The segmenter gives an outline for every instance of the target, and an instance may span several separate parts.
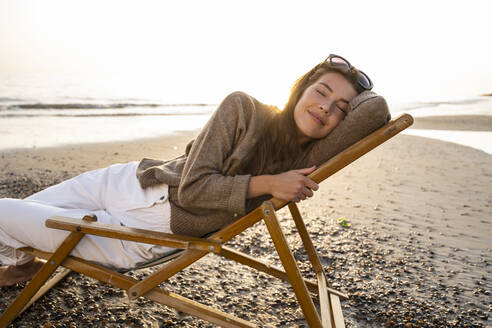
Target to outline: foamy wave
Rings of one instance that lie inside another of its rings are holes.
[[[212,106],[208,104],[168,104],[146,103],[114,103],[108,104],[86,103],[34,103],[32,104],[20,104],[5,106],[5,109],[48,109],[103,109],[107,108],[112,109],[112,108],[117,109],[123,108],[140,107],[152,108],[155,107],[191,107],[189,106],[197,107]]]
[[[172,113],[134,113],[136,112],[128,113],[92,113],[88,114],[66,113],[43,113],[39,114],[19,112],[17,113],[10,113],[1,113],[0,118],[5,117],[27,118],[32,117],[88,117],[119,117],[142,116],[179,116],[202,115],[208,115],[211,113],[205,112],[194,112]]]
[[[195,104],[166,104],[144,103],[117,103],[105,104],[99,103],[95,104],[85,103],[34,103],[32,104],[0,105],[0,118],[4,117],[39,117],[43,116],[62,117],[91,117],[114,116],[141,116],[156,115],[160,116],[173,115],[192,115],[211,114],[215,109],[217,105]]]
[[[0,97],[0,103],[3,102],[16,102],[25,101],[22,99],[18,98],[4,97]]]

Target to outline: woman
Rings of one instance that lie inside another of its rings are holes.
[[[143,159],[140,163],[116,164],[106,168],[88,172],[37,193],[22,200],[0,199],[0,262],[10,266],[0,268],[0,287],[31,279],[42,264],[39,260],[15,250],[26,245],[46,251],[54,251],[69,232],[46,228],[44,221],[54,215],[80,218],[89,213],[97,214],[98,222],[187,235],[200,236],[221,228],[258,206],[263,201],[271,197],[297,202],[312,196],[319,186],[307,177],[317,166],[388,121],[389,113],[384,99],[371,92],[372,82],[364,73],[356,69],[340,56],[330,55],[325,61],[317,65],[296,82],[284,110],[265,105],[245,93],[236,92],[226,97],[195,140],[188,144],[184,155],[169,161]],[[73,251],[72,255],[117,268],[129,268],[155,257],[170,248],[86,235]]]

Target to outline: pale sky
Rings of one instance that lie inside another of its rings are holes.
[[[0,71],[28,72],[47,71],[56,74],[87,74],[98,80],[117,74],[128,90],[144,89],[150,93],[165,93],[181,99],[217,103],[229,91],[244,90],[265,102],[282,105],[294,80],[331,53],[340,54],[370,76],[375,84],[375,91],[382,94],[390,101],[462,98],[492,91],[492,31],[490,19],[492,1],[430,1],[266,1],[216,1],[212,0],[190,1],[140,1],[0,0]]]

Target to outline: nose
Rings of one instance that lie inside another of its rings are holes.
[[[324,104],[320,104],[319,107],[320,109],[326,113],[328,113],[330,110],[331,104],[329,103],[322,103]]]

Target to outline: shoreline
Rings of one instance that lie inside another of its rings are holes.
[[[341,303],[347,327],[389,327],[405,325],[409,327],[487,327],[490,323],[490,294],[492,290],[492,199],[492,156],[472,148],[437,140],[407,135],[399,135],[375,149],[322,183],[315,196],[298,204],[332,286],[349,294],[350,299]],[[183,153],[186,145],[199,131],[172,136],[121,142],[112,142],[0,152],[0,197],[21,198],[82,172],[120,162],[127,162],[143,158],[170,159]],[[273,277],[252,272],[249,268],[209,255],[172,278],[163,286],[171,291],[211,305],[222,310],[252,321],[261,326],[297,327],[305,324],[291,288]],[[144,300],[137,305],[126,302],[124,293],[88,278],[73,274],[16,320],[15,324],[28,326],[35,322],[41,325],[50,322],[83,326],[90,322],[95,328],[121,324],[140,327],[163,326],[203,327],[205,322],[190,316],[183,316],[168,308]],[[273,265],[280,265],[273,247],[265,237],[267,230],[262,223],[230,241],[227,246],[267,260]],[[24,285],[0,289],[0,312],[11,302]],[[294,226],[287,210],[282,208],[278,215],[288,239],[294,238]],[[293,252],[297,260],[308,263],[301,243],[293,243]],[[352,224],[349,229],[336,224],[339,217],[344,217]],[[308,266],[301,266],[304,276],[311,279],[315,277]],[[137,271],[134,276],[146,276],[158,268]],[[228,269],[217,271],[217,266]]]
[[[90,170],[104,167],[108,165],[133,161],[138,161],[145,157],[160,159],[170,159],[182,155],[186,146],[199,133],[199,129],[194,131],[177,131],[172,134],[155,137],[141,138],[131,141],[109,141],[68,145],[45,147],[8,149],[4,151],[0,151],[0,158],[2,158],[3,165],[0,164],[0,169],[18,172],[36,168],[40,161],[49,161],[44,163],[43,168],[54,169],[63,166],[65,171],[76,172],[82,169]],[[70,167],[64,166],[65,162],[73,164]],[[16,161],[17,156],[22,157],[22,161]]]
[[[449,115],[450,116],[439,116],[417,117],[414,118],[414,124],[409,128],[414,129],[423,129],[442,130],[465,131],[492,131],[492,116],[484,115],[457,115],[453,116]]]
[[[151,142],[165,138],[178,139],[182,136],[191,133],[194,137],[200,130],[200,125],[203,126],[208,119],[208,115],[199,115],[202,119],[197,121],[193,121],[193,125],[185,129],[169,131],[162,131],[142,136],[132,132],[133,139],[129,135],[125,137],[119,134],[115,140],[106,140],[108,136],[107,134],[89,141],[85,141],[77,142],[75,138],[64,143],[59,140],[64,131],[62,129],[57,136],[49,134],[47,136],[39,135],[30,136],[31,140],[24,143],[12,140],[17,139],[7,133],[5,137],[0,144],[0,154],[5,153],[28,151],[36,151],[44,149],[66,148],[65,149],[84,147],[88,146],[89,148],[106,145],[109,146],[113,144],[119,145],[124,144],[129,144],[137,142]],[[414,117],[414,124],[408,129],[415,130],[436,130],[459,131],[483,131],[492,132],[492,116],[484,115],[444,115],[438,116]],[[42,140],[43,138],[50,139],[46,142],[41,141],[41,146],[34,145],[32,140]],[[189,115],[183,115],[184,118]],[[112,124],[114,127],[118,124]],[[17,143],[17,147],[13,146]],[[392,115],[396,117],[399,115]]]
[[[24,118],[14,117],[0,119],[0,152],[12,149],[27,149],[89,144],[94,143],[131,142],[151,138],[171,136],[182,131],[197,131],[208,121],[210,115],[180,115],[158,116],[148,115],[146,116],[120,116],[108,118],[104,117],[59,117],[55,119],[51,117]]]

